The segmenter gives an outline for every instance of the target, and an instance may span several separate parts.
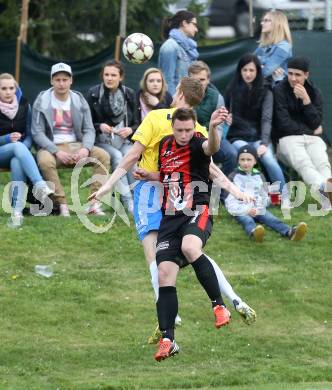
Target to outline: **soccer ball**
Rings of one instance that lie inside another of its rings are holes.
[[[126,38],[123,43],[122,50],[124,55],[126,59],[132,63],[137,64],[142,64],[148,61],[152,57],[154,50],[153,43],[151,39],[146,35],[142,33],[133,33]]]

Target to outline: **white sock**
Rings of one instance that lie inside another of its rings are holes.
[[[159,289],[158,274],[158,270],[156,261],[153,261],[149,266],[151,277],[151,283],[154,290],[156,301],[158,300],[159,294]]]
[[[238,295],[237,296],[229,282],[227,280],[222,271],[215,261],[211,258],[205,254],[206,257],[208,258],[212,265],[215,271],[218,281],[221,293],[227,297],[232,304],[234,300],[237,300],[239,303],[243,301],[242,300]]]

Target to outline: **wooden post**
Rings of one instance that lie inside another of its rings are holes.
[[[16,47],[16,51],[15,72],[15,78],[17,82],[18,84],[19,82],[20,77],[21,55],[21,49],[22,43],[27,43],[28,22],[28,18],[29,0],[22,0],[22,9],[19,35],[17,38]]]
[[[254,24],[253,7],[253,0],[250,0],[249,3],[249,36],[252,37],[254,36]]]
[[[115,54],[114,56],[115,60],[120,61],[120,57],[121,43],[121,36],[119,35],[116,36],[115,45]]]
[[[15,68],[15,78],[18,84],[19,84],[20,74],[21,53],[21,37],[19,36],[17,37],[16,46],[16,51]]]
[[[120,16],[120,20],[119,35],[117,35],[115,43],[115,54],[114,56],[116,60],[120,60],[121,54],[120,56],[121,50],[121,41],[126,35],[126,31],[127,11],[127,0],[121,0]]]

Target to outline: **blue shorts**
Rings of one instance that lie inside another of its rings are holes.
[[[161,207],[162,187],[161,183],[157,182],[151,182],[142,180],[134,187],[134,219],[137,232],[139,239],[142,241],[150,231],[155,231],[159,230],[160,224],[162,217]]]

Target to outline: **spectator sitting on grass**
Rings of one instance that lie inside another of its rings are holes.
[[[70,90],[73,81],[71,67],[63,63],[57,63],[51,67],[51,83],[53,87],[40,93],[33,104],[32,125],[32,133],[33,139],[38,149],[37,161],[45,179],[53,183],[56,188],[52,199],[59,205],[60,215],[68,218],[70,214],[64,190],[59,177],[57,169],[61,166],[73,166],[82,159],[89,157],[94,158],[101,163],[93,165],[94,175],[105,175],[105,168],[109,171],[110,160],[108,154],[102,149],[94,146],[95,138],[95,130],[92,122],[90,110],[87,102],[81,93]],[[88,209],[88,213],[96,215],[105,215],[98,202],[93,202]],[[90,189],[94,192],[99,189],[101,183],[95,181]]]
[[[123,81],[125,74],[124,66],[120,61],[112,60],[104,64],[101,71],[102,82],[90,88],[88,94],[87,100],[90,107],[93,122],[96,132],[96,145],[107,152],[111,160],[112,170],[115,170],[124,156],[129,152],[133,145],[131,138],[139,124],[139,120],[135,92],[130,88],[124,85]],[[133,199],[129,184],[133,184],[135,180],[131,171],[121,179],[123,186],[127,191],[120,196],[120,200],[131,214],[133,213]]]
[[[327,152],[327,146],[322,138],[323,100],[320,91],[309,79],[309,60],[304,57],[294,57],[288,61],[288,78],[280,82],[274,89],[274,116],[273,137],[277,143],[277,156],[284,164],[294,169],[307,185],[318,188],[321,193],[323,208],[330,209],[332,202],[332,188],[328,188],[332,185],[331,168]]]
[[[225,106],[225,102],[223,97],[215,86],[210,81],[211,72],[209,67],[204,61],[194,61],[190,66],[188,70],[189,76],[198,79],[202,84],[204,91],[204,95],[202,101],[195,108],[197,115],[198,122],[209,130],[209,124],[212,113],[220,107]],[[226,138],[227,132],[224,130],[228,129],[228,125],[226,122],[219,125],[218,128],[219,135],[222,140],[219,151],[213,155],[213,161],[222,164],[222,171],[227,176],[236,168],[237,152],[235,148]]]
[[[12,185],[11,188],[12,206],[13,210],[9,222],[9,226],[14,227],[18,227],[22,225],[23,221],[23,216],[22,212],[25,202],[25,192],[24,183],[29,179],[34,187],[34,193],[41,201],[52,192],[43,179],[39,171],[36,163],[29,149],[32,143],[31,134],[31,111],[29,103],[22,95],[13,76],[7,73],[0,74],[0,168],[8,168],[11,172]]]
[[[163,74],[161,70],[157,68],[147,68],[140,82],[140,89],[137,93],[137,104],[139,115],[140,122],[142,122],[145,117],[150,111],[155,109],[170,108],[173,99],[171,95],[167,90],[167,85]]]
[[[278,232],[284,237],[294,241],[298,241],[302,239],[306,233],[307,229],[306,223],[302,222],[297,225],[292,227],[284,223],[265,208],[269,205],[269,197],[264,185],[265,181],[263,176],[255,166],[257,162],[257,153],[254,147],[250,145],[245,145],[239,149],[238,156],[238,167],[234,173],[230,177],[239,188],[254,197],[256,201],[249,203],[245,203],[237,199],[230,193],[225,200],[225,206],[228,212],[235,217],[238,223],[242,225],[248,236],[253,238],[257,242],[263,242],[265,231],[263,224]],[[256,222],[261,223],[256,226]]]

